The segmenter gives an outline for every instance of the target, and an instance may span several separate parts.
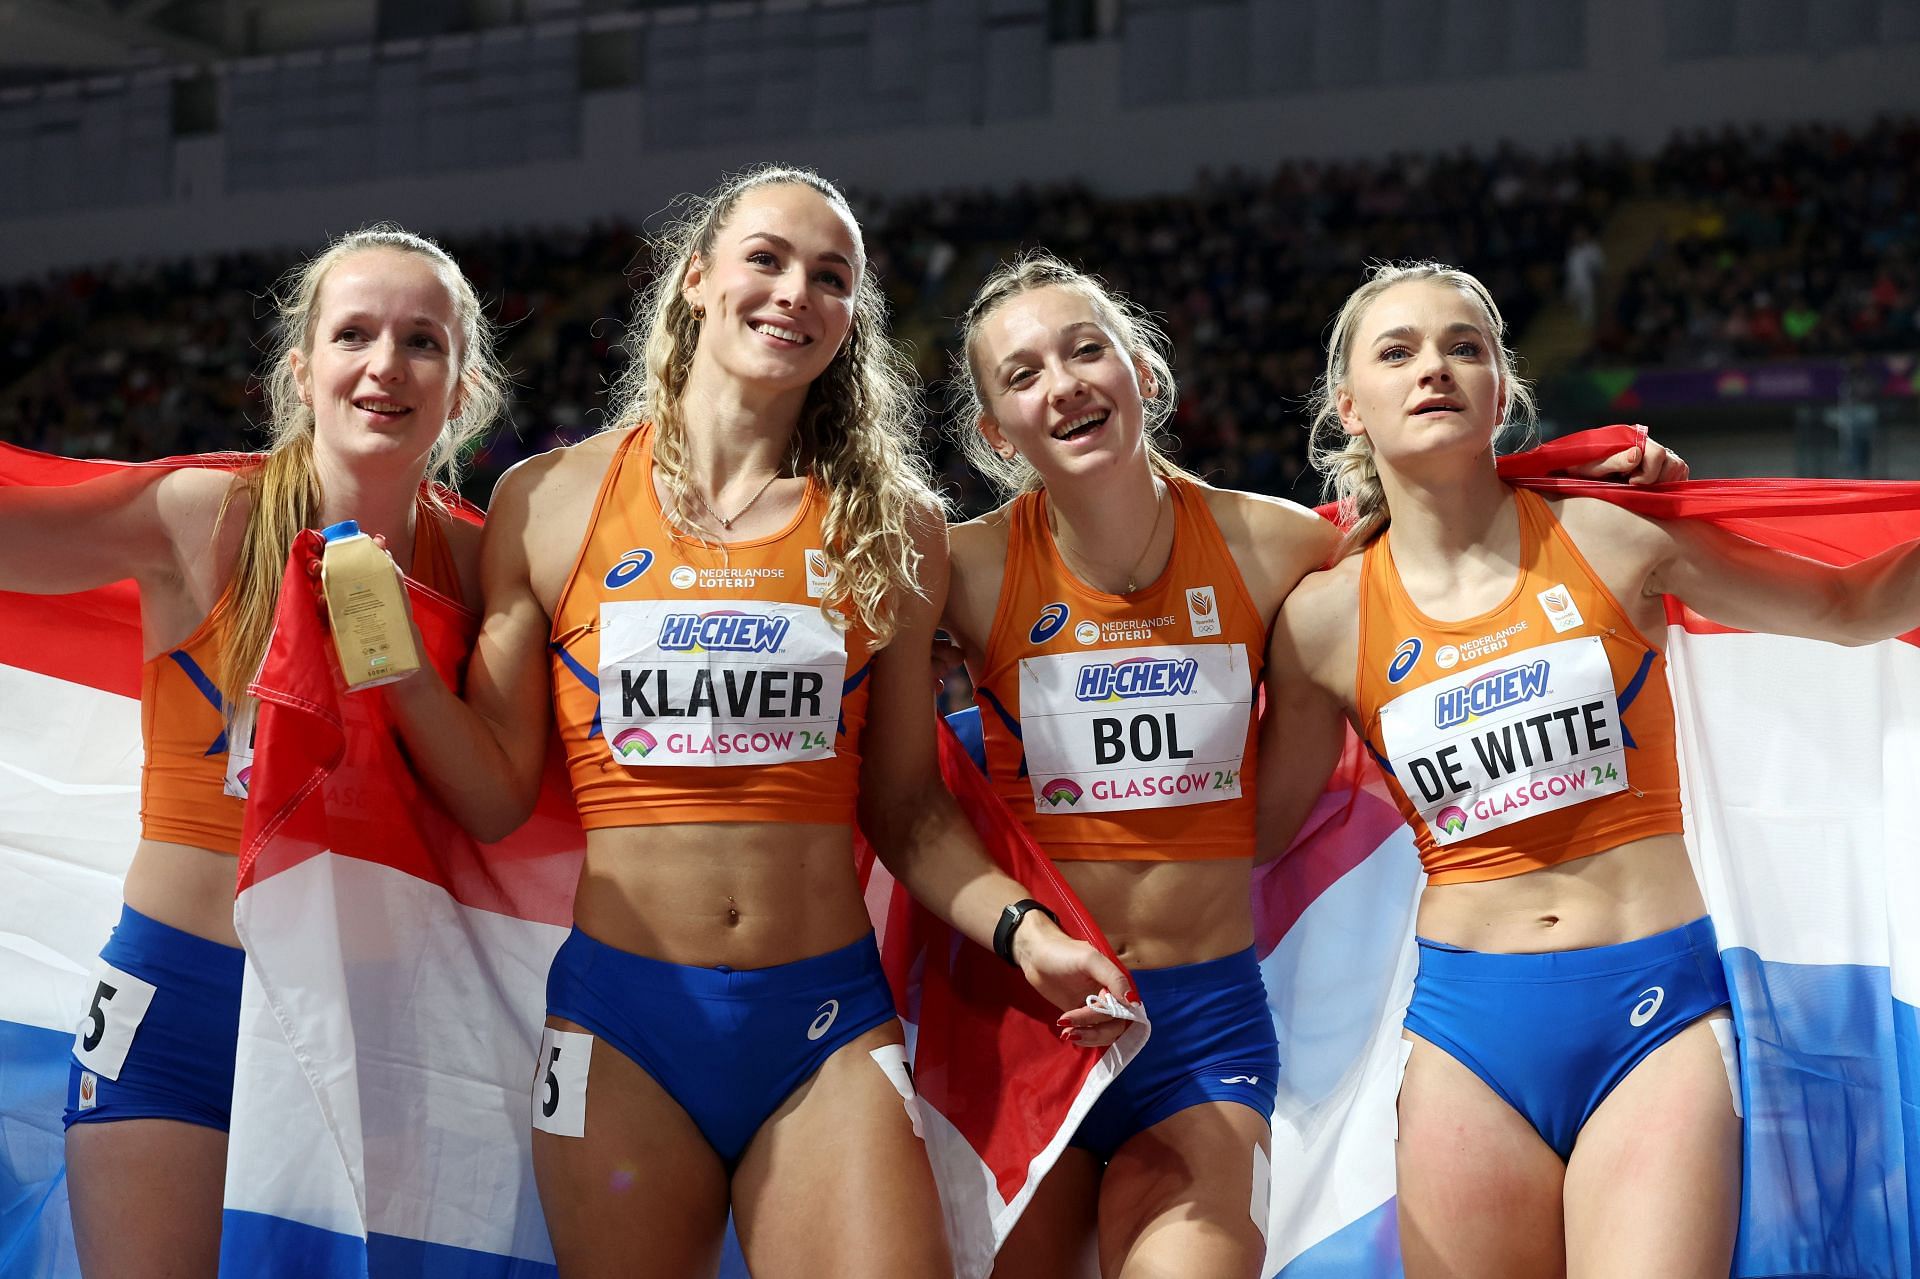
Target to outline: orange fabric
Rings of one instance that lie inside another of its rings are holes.
[[[1492,881],[1592,855],[1640,838],[1682,832],[1672,704],[1664,659],[1635,627],[1537,494],[1514,490],[1521,532],[1521,571],[1509,598],[1485,615],[1444,623],[1425,615],[1404,592],[1392,560],[1390,529],[1366,549],[1362,575],[1356,699],[1370,749],[1388,765],[1389,785],[1409,823],[1432,884]],[[1596,693],[1618,707],[1594,707],[1595,717],[1617,714],[1623,741],[1583,711],[1564,661],[1536,657],[1548,645],[1561,654],[1590,637],[1598,637],[1612,679]],[[1403,752],[1397,767],[1382,715],[1396,706],[1423,733],[1439,733],[1437,751]],[[1453,792],[1464,777],[1490,760],[1495,771],[1486,793]],[[1407,787],[1417,789],[1441,824],[1456,823],[1454,843],[1439,840]],[[1608,769],[1624,767],[1624,789],[1598,794],[1602,786],[1619,786]],[[1447,687],[1422,696],[1420,689],[1444,681]],[[1592,756],[1580,769],[1571,766],[1578,755]]]
[[[869,634],[856,623],[839,633],[820,615],[826,497],[813,483],[789,525],[769,537],[713,547],[670,534],[653,482],[652,428],[641,425],[621,442],[600,489],[584,543],[554,611],[550,648],[555,716],[582,824],[589,829],[708,822],[854,823],[871,658]],[[829,644],[837,653],[802,670],[795,641]],[[647,646],[646,655],[603,652],[624,630]],[[612,739],[603,729],[603,709],[614,712]],[[814,709],[826,719],[796,729]],[[613,691],[603,706],[602,684]]]
[[[188,845],[238,855],[241,839],[245,800],[225,792],[229,729],[218,688],[230,597],[225,591],[208,616],[180,647],[144,662],[141,675],[141,730],[145,756],[142,774],[141,825],[143,838]],[[439,518],[421,509],[412,575],[415,579],[458,602],[462,593],[458,570]]]
[[[1172,558],[1158,580],[1130,595],[1108,595],[1081,584],[1062,559],[1047,526],[1044,494],[1025,494],[1012,505],[1004,581],[976,692],[991,782],[1038,843],[1056,860],[1181,861],[1252,856],[1256,735],[1252,705],[1263,667],[1265,628],[1198,485],[1178,479],[1168,481],[1175,528]],[[1023,714],[1023,687],[1050,701],[1057,715]],[[1202,686],[1187,685],[1198,662]]]

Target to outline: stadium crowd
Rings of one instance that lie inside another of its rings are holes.
[[[1674,139],[1653,161],[1648,183],[1654,196],[1688,205],[1692,214],[1680,232],[1627,272],[1616,307],[1597,336],[1594,359],[1637,364],[1714,364],[1775,358],[1915,349],[1920,332],[1920,122],[1884,120],[1860,133],[1813,124],[1772,133],[1754,129],[1691,133]]]
[[[936,416],[954,348],[953,321],[991,264],[1025,246],[1044,245],[1093,271],[1164,317],[1180,358],[1181,407],[1175,424],[1184,463],[1225,484],[1308,499],[1302,407],[1317,369],[1320,332],[1367,260],[1413,256],[1459,262],[1488,282],[1523,345],[1530,320],[1563,296],[1596,321],[1588,362],[1681,365],[1915,346],[1920,307],[1915,256],[1920,123],[1884,121],[1860,133],[1829,126],[1682,134],[1647,159],[1607,145],[1536,155],[1511,147],[1351,162],[1290,161],[1267,173],[1203,173],[1186,192],[1120,200],[1078,186],[949,192],[860,202],[874,264],[894,303],[897,333],[913,345]],[[0,287],[0,438],[65,454],[147,457],[257,444],[245,425],[262,417],[254,378],[270,311],[264,290],[296,257],[290,249],[140,266],[109,264]],[[572,230],[536,229],[447,242],[496,310],[514,386],[515,435],[498,437],[475,458],[467,488],[479,500],[511,462],[597,427],[629,294],[620,277],[645,278],[648,256],[636,228],[617,223]],[[1640,263],[1618,263],[1619,289],[1605,289],[1598,236],[1624,201],[1668,201],[1687,212]],[[942,450],[944,474],[962,509],[979,509],[990,497],[952,450]]]

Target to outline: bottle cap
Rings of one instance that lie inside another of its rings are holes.
[[[356,520],[346,520],[326,527],[322,531],[322,535],[327,542],[333,542],[359,535],[361,531]]]

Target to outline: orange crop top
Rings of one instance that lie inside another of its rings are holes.
[[[1356,699],[1368,746],[1386,768],[1394,796],[1411,826],[1431,884],[1493,881],[1602,852],[1633,840],[1683,831],[1671,700],[1664,658],[1635,627],[1537,494],[1514,490],[1521,535],[1520,575],[1506,601],[1486,614],[1456,622],[1435,621],[1416,608],[1400,583],[1391,554],[1391,529],[1367,548],[1363,562]]]
[[[822,526],[826,497],[813,482],[790,524],[769,537],[712,547],[671,535],[653,483],[652,428],[641,425],[620,443],[599,491],[584,542],[554,612],[550,648],[556,719],[582,824],[587,828],[740,821],[851,824],[854,820],[872,654],[868,633],[856,624],[839,631],[821,611],[827,573]]]
[[[1030,492],[1013,502],[1003,585],[976,690],[990,780],[1036,841],[1055,860],[1175,861],[1251,857],[1253,850],[1256,743],[1253,707],[1264,659],[1265,628],[1198,485],[1168,480],[1175,525],[1172,556],[1158,580],[1130,595],[1111,595],[1084,586],[1065,565],[1047,527],[1044,495]]]
[[[238,855],[241,842],[247,779],[251,771],[251,749],[229,753],[230,726],[217,684],[227,635],[231,582],[205,620],[180,647],[145,662],[141,678],[141,729],[145,758],[142,772],[141,837]],[[458,601],[462,593],[458,569],[438,517],[423,506],[416,519],[417,536],[412,576],[420,582]],[[250,734],[252,718],[246,714],[239,728]]]

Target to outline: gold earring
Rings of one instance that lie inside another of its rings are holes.
[[[706,310],[703,304],[693,303],[690,308],[693,318],[697,321],[703,321],[706,314]]]

